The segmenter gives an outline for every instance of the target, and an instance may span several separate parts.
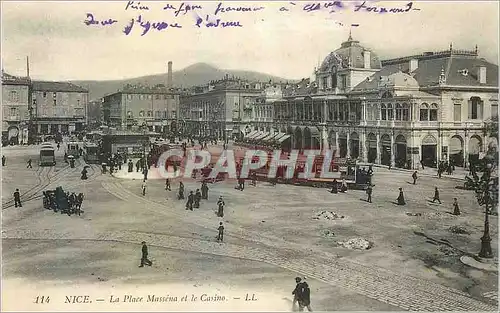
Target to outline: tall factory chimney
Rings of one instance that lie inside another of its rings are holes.
[[[167,84],[167,88],[172,88],[173,86],[172,68],[173,63],[174,62],[170,61],[168,63],[168,67]]]

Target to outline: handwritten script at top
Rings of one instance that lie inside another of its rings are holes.
[[[124,27],[122,32],[126,35],[131,35],[133,28],[139,28],[143,37],[152,30],[159,31],[171,29],[181,29],[184,27],[175,19],[180,16],[184,16],[191,12],[193,19],[189,26],[199,28],[209,28],[213,29],[224,28],[243,28],[241,21],[233,19],[236,14],[258,14],[258,11],[271,10],[261,5],[241,6],[227,5],[220,2],[214,7],[208,8],[204,4],[184,3],[162,3],[160,8],[153,8],[152,5],[158,5],[160,2],[153,2],[150,6],[144,3],[133,1],[128,1],[125,6],[125,11],[137,11],[139,14],[136,18],[128,19],[123,26]],[[377,6],[366,1],[359,3],[336,1],[311,2],[302,3],[289,2],[280,6],[277,11],[283,13],[293,11],[303,12],[305,14],[316,12],[326,12],[330,14],[342,11],[348,11],[361,13],[382,14],[407,14],[411,12],[421,10],[414,7],[414,2],[409,2],[403,6],[395,7],[389,7]],[[93,13],[86,13],[86,17],[83,23],[88,26],[93,27],[109,27],[119,22],[118,20],[108,17],[97,19]],[[150,11],[155,11],[155,9],[166,13],[165,19],[152,21],[147,19],[146,15]],[[224,17],[225,14],[231,14],[233,20]],[[359,26],[359,24],[351,24],[354,26]],[[342,25],[342,23],[336,23]]]

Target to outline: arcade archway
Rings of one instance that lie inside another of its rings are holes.
[[[437,141],[435,137],[431,135],[427,135],[422,141],[421,145],[422,157],[422,162],[425,166],[430,167],[436,167],[437,163]]]
[[[339,147],[338,146],[339,152],[339,156],[342,158],[346,158],[347,156],[347,147],[348,143],[347,141],[347,137],[346,133],[339,133],[338,141]]]
[[[469,140],[469,162],[472,163],[477,163],[479,160],[479,155],[481,151],[481,149],[482,141],[480,137],[476,135],[473,135]]]
[[[353,159],[357,159],[359,156],[359,151],[360,147],[359,140],[359,135],[355,132],[353,132],[350,136],[350,157]]]
[[[368,148],[367,154],[368,162],[371,163],[375,163],[377,158],[377,139],[375,134],[373,133],[369,133],[367,137],[367,150]]]
[[[462,137],[458,135],[453,135],[450,139],[448,150],[449,156],[449,161],[451,165],[456,166],[462,167],[464,162],[464,145]]]
[[[388,134],[384,134],[381,138],[381,144],[380,142],[381,148],[381,164],[390,166],[391,164],[391,150],[392,152],[391,145],[391,139],[389,135]]]
[[[407,141],[404,135],[399,135],[396,137],[395,144],[396,144],[395,151],[395,166],[401,168],[406,168],[407,166]]]

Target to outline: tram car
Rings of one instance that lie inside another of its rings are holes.
[[[55,150],[51,143],[42,143],[39,154],[39,166],[54,166],[56,165],[55,154]]]
[[[97,145],[93,143],[85,143],[83,147],[83,155],[84,161],[88,164],[100,164],[100,153],[98,145]]]
[[[79,158],[80,156],[80,147],[78,143],[74,141],[71,141],[66,144],[66,152],[67,156],[72,156],[75,158]]]

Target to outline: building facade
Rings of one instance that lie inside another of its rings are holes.
[[[38,134],[43,134],[70,133],[76,131],[82,131],[86,124],[86,112],[88,100],[88,90],[70,83],[64,82],[36,81],[32,81],[32,103],[34,110],[34,122],[36,126]]]
[[[277,131],[273,125],[274,117],[274,102],[282,98],[285,85],[281,84],[275,84],[269,83],[264,86],[261,96],[257,98],[253,107],[253,117],[251,123],[251,127],[247,127],[245,130],[245,134],[247,134],[253,130],[257,130],[269,132],[273,133]]]
[[[180,92],[174,89],[159,85],[152,87],[132,86],[127,84],[124,89],[110,95],[104,96],[102,104],[104,121],[108,126],[120,128],[121,130],[130,129],[134,126],[147,126],[150,130],[158,133],[162,133],[177,129],[177,124],[179,113],[179,100]]]
[[[238,78],[229,78],[226,74],[226,77],[220,80],[210,82],[208,85],[196,87],[181,96],[180,103],[180,109],[182,121],[187,131],[195,135],[210,136],[214,136],[218,138],[229,138],[242,137],[245,133],[246,128],[249,132],[252,127],[253,115],[253,108],[258,98],[261,97],[263,91],[261,83],[254,83],[245,81]]]
[[[465,166],[470,160],[478,158],[489,146],[498,147],[498,139],[485,137],[483,130],[486,122],[498,115],[498,66],[478,57],[477,47],[474,51],[455,50],[452,46],[447,50],[382,61],[370,50],[363,47],[350,36],[348,40],[328,56],[316,71],[316,82],[303,86],[295,86],[285,93],[283,99],[275,102],[274,122],[279,131],[288,134],[282,145],[288,149],[333,149],[338,157],[356,158],[366,162],[417,169],[421,162],[428,166],[433,166],[441,160],[446,160],[458,166]]]
[[[2,137],[10,142],[16,143],[27,143],[28,139],[28,133],[30,117],[29,109],[30,97],[30,88],[31,82],[28,77],[18,77],[7,74],[2,71]]]

